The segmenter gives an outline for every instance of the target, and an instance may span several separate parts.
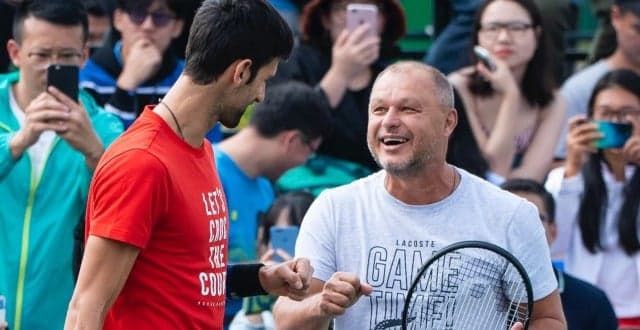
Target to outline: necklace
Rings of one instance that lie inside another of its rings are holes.
[[[183,141],[185,139],[178,121],[174,113],[169,106],[165,103],[161,101],[160,104],[164,106],[169,112],[173,119],[175,124],[176,124],[178,132]]]

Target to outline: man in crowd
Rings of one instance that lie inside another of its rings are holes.
[[[22,2],[16,9],[13,27],[13,38],[7,44],[8,54],[18,71],[2,77],[0,85],[0,194],[3,198],[0,216],[0,293],[7,298],[6,314],[10,329],[59,329],[63,326],[65,310],[72,293],[74,282],[72,263],[74,242],[73,231],[86,206],[87,194],[93,171],[104,150],[122,131],[122,126],[118,119],[99,108],[88,92],[80,91],[78,100],[53,87],[47,87],[47,67],[51,65],[65,65],[82,66],[88,54],[86,44],[88,32],[87,14],[81,0],[34,0]]]

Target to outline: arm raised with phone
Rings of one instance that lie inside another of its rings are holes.
[[[333,44],[331,66],[321,81],[320,85],[328,98],[330,105],[334,108],[340,103],[347,89],[359,90],[367,86],[373,78],[370,65],[378,59],[380,54],[380,43],[377,7],[373,5],[357,4],[349,4],[346,9],[346,24],[335,37]]]
[[[25,123],[10,141],[11,156],[15,159],[19,158],[27,149],[37,142],[42,132],[49,130],[53,131],[75,149],[82,153],[89,168],[94,169],[104,150],[103,144],[93,128],[84,106],[77,100],[66,94],[77,94],[77,76],[74,84],[64,79],[48,79],[49,83],[56,82],[62,84],[57,86],[51,85],[25,107]]]

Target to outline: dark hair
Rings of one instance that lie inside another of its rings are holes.
[[[301,36],[303,40],[323,50],[330,50],[332,46],[330,34],[324,26],[322,22],[324,16],[330,15],[331,11],[331,4],[338,0],[312,0],[305,5],[299,19],[300,25]],[[379,0],[378,4],[385,18],[385,26],[381,36],[381,58],[385,58],[384,54],[393,52],[393,49],[396,42],[406,34],[406,19],[404,11],[402,7],[397,0]]]
[[[197,84],[207,84],[215,80],[235,61],[241,59],[248,59],[252,61],[250,82],[254,79],[259,69],[275,58],[286,58],[290,55],[293,45],[293,34],[285,21],[266,0],[205,0],[195,15],[190,31],[186,49],[186,57],[185,74],[191,77]]]
[[[92,16],[103,17],[111,17],[112,12],[115,8],[112,6],[116,4],[111,1],[107,0],[84,0],[86,10],[88,14]]]
[[[314,199],[313,195],[305,191],[292,191],[280,195],[277,197],[271,207],[264,213],[259,213],[258,218],[259,216],[260,226],[263,230],[263,234],[258,244],[268,245],[270,238],[270,228],[274,226],[282,210],[287,209],[289,210],[289,223],[294,226],[300,226],[307,211]]]
[[[532,20],[532,29],[536,29],[540,32],[537,38],[537,46],[535,51],[527,66],[520,86],[520,90],[524,98],[530,106],[542,108],[546,106],[553,100],[554,80],[553,74],[551,70],[552,66],[549,60],[549,42],[545,31],[542,26],[542,20],[540,12],[535,3],[530,0],[512,0],[527,11]],[[490,96],[495,92],[490,83],[484,79],[477,70],[474,70],[470,77],[468,85],[469,90],[474,94],[480,96]],[[472,42],[471,46],[478,45],[478,37],[481,27],[481,18],[488,6],[496,0],[488,0],[478,9],[473,26]],[[477,63],[478,59],[474,56],[473,63]]]
[[[263,102],[257,104],[250,120],[250,125],[256,128],[261,135],[267,137],[272,137],[285,130],[299,130],[310,139],[314,139],[318,137],[327,137],[331,130],[331,123],[332,119],[329,105],[324,97],[311,87],[303,83],[295,81],[288,81],[268,88]]]
[[[138,9],[148,9],[152,5],[155,0],[117,0],[116,7],[117,8],[127,12]],[[166,5],[167,5],[168,9],[176,15],[178,19],[184,19],[186,14],[182,8],[189,7],[184,4],[185,0],[163,0]]]
[[[600,240],[601,230],[603,228],[608,206],[607,189],[602,174],[602,163],[607,164],[602,152],[591,154],[582,169],[584,185],[584,190],[581,200],[577,217],[585,247],[592,253],[602,249],[602,245]],[[640,200],[640,172],[637,165],[636,170],[631,178],[626,184],[623,191],[624,201],[617,217],[617,224],[620,244],[629,256],[640,250],[640,243],[638,239],[638,230],[637,225]],[[592,118],[597,95],[604,90],[616,87],[622,88],[640,98],[640,77],[631,70],[620,69],[608,72],[598,81],[592,93],[589,103],[588,116]]]
[[[81,26],[82,30],[83,44],[88,39],[88,18],[84,3],[79,0],[27,0],[18,4],[15,11],[13,25],[13,34],[14,38],[18,43],[22,42],[23,34],[22,28],[25,19],[31,16],[40,20],[43,20],[52,24],[70,27],[75,26]]]
[[[545,188],[541,183],[530,179],[514,178],[516,179],[508,179],[500,185],[501,189],[514,193],[530,193],[539,196],[542,200],[548,216],[547,222],[551,223],[555,222],[555,201],[552,195]]]

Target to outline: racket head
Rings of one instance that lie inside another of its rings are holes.
[[[523,266],[511,253],[496,245],[481,241],[464,241],[449,245],[436,253],[423,265],[413,280],[408,292],[402,312],[401,329],[510,329],[513,324],[518,321],[522,322],[527,330],[533,309],[533,292],[530,280]]]

